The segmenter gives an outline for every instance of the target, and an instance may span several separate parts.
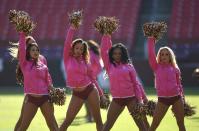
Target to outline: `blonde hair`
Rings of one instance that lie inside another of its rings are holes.
[[[173,66],[178,69],[179,69],[179,68],[176,61],[176,57],[172,49],[166,46],[162,47],[161,47],[158,52],[157,55],[156,59],[158,64],[159,62],[160,64],[160,55],[161,51],[165,49],[169,52],[170,62],[172,65]]]

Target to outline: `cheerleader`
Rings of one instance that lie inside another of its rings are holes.
[[[22,109],[22,116],[21,123],[16,131],[20,131],[27,130],[39,107],[40,107],[42,113],[50,130],[54,131],[58,130],[58,127],[55,119],[54,112],[54,108],[52,103],[49,103],[48,91],[53,88],[52,87],[52,81],[50,75],[48,71],[48,67],[42,62],[39,59],[39,54],[40,54],[38,45],[36,43],[32,43],[26,44],[25,33],[23,32],[19,32],[20,36],[19,45],[19,66],[22,72],[22,76],[18,76],[17,74],[18,79],[24,78],[23,79],[23,83],[24,87],[25,97],[24,103]]]
[[[90,66],[90,61],[88,47],[86,42],[81,39],[77,39],[73,41],[72,42],[74,32],[77,29],[72,23],[67,34],[64,46],[64,50],[63,55],[64,59],[64,63],[67,76],[67,80],[66,82],[69,87],[73,90],[72,96],[66,115],[66,117],[62,124],[61,123],[60,131],[65,131],[70,125],[81,108],[84,102],[87,101],[89,105],[89,109],[91,110],[93,117],[96,123],[96,127],[98,131],[100,131],[101,130],[103,125],[102,122],[99,103],[100,99],[103,101],[105,99],[102,91],[98,85],[95,79],[96,78],[93,74],[91,64]]]
[[[136,79],[137,75],[133,65],[131,64],[126,47],[122,44],[121,43],[112,45],[111,36],[109,35],[104,34],[102,38],[101,45],[101,51],[102,59],[110,80],[110,92],[113,98],[109,108],[108,110],[107,119],[106,123],[104,124],[103,131],[109,131],[113,126],[118,117],[124,109],[126,105],[130,113],[133,112],[135,106],[139,103],[141,104],[142,100],[142,94],[139,83]],[[135,119],[137,125],[139,129],[139,130],[144,131],[146,130],[144,123],[141,119]]]
[[[149,131],[155,131],[158,126],[165,115],[169,107],[172,105],[173,111],[180,131],[185,131],[184,118],[184,107],[183,102],[184,104],[184,98],[183,89],[181,83],[181,77],[180,70],[178,67],[175,57],[174,52],[168,47],[161,47],[158,52],[157,56],[156,58],[155,51],[155,47],[156,39],[153,37],[149,37],[148,40],[148,50],[149,62],[151,67],[154,72],[155,77],[155,81],[156,91],[158,96],[158,100],[153,117],[153,120],[150,128]]]
[[[18,60],[19,58],[18,53],[19,55],[19,52],[18,47],[14,47],[19,45],[19,43],[18,43],[11,43],[11,46],[14,46],[9,48],[10,54],[14,60],[15,59]],[[22,72],[20,68],[19,63],[17,64],[16,73],[17,83],[22,86],[23,84],[23,77],[20,76],[23,76]],[[18,131],[17,130],[19,127],[21,123],[23,117],[24,105],[26,99],[27,99],[25,95],[23,103],[21,110],[20,116],[15,126],[14,131]],[[26,46],[28,46],[30,44],[35,43],[36,45],[36,43],[35,39],[31,36],[27,36],[25,40],[26,40]],[[47,65],[47,62],[45,57],[40,54],[39,57],[39,59],[38,60],[46,65]],[[49,77],[52,77],[50,75],[49,75]],[[50,79],[52,78],[50,78],[48,78]]]
[[[96,78],[97,81],[97,77],[102,70],[102,61],[100,55],[100,49],[98,43],[93,40],[88,40],[87,43],[89,48],[90,60],[91,65],[93,73],[93,74]],[[93,120],[92,114],[89,109],[87,101],[85,104],[86,110],[86,117],[88,122],[92,122]]]

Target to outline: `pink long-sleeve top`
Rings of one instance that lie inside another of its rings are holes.
[[[93,75],[97,77],[97,76],[102,70],[102,66],[100,62],[100,57],[97,55],[91,50],[89,51],[90,55],[90,61],[93,73]]]
[[[49,86],[52,85],[52,80],[48,71],[48,67],[45,65],[48,63],[44,64],[47,61],[43,58],[39,58],[38,62],[35,63],[33,60],[26,60],[26,47],[25,34],[22,32],[20,32],[19,49],[19,61],[20,67],[24,76],[24,93],[27,94],[28,94],[47,95],[48,93]],[[42,57],[41,55],[40,57]]]
[[[142,100],[147,99],[146,92],[145,94],[144,88],[139,79],[138,78],[137,76],[136,80],[140,89]]]
[[[150,37],[149,39],[148,37],[148,51],[149,63],[154,73],[155,77],[155,84],[157,95],[160,97],[170,97],[179,95],[183,96],[183,89],[181,84],[180,75],[181,74],[179,69],[175,67],[170,64],[163,64],[157,63],[155,52],[155,38]]]
[[[67,75],[67,79],[66,82],[69,88],[82,88],[87,86],[92,83],[95,84],[96,87],[98,91],[100,96],[103,94],[103,93],[98,84],[96,81],[96,77],[94,77],[94,74],[93,74],[91,65],[86,63],[86,61],[82,58],[78,59],[72,56],[70,52],[71,51],[73,35],[74,35],[75,29],[74,29],[71,27],[70,27],[67,33],[66,39],[64,45],[64,53],[63,51],[64,62],[65,70]]]
[[[132,64],[116,64],[116,66],[111,63],[110,63],[108,54],[109,50],[112,46],[111,36],[107,35],[105,35],[102,37],[101,44],[101,51],[102,59],[104,63],[104,66],[108,74],[110,81],[110,91],[112,95],[113,98],[125,98],[135,96],[140,102],[142,97],[138,82],[136,79],[136,72]]]

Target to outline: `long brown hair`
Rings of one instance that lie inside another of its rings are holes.
[[[22,71],[20,67],[20,64],[19,61],[16,67],[16,78],[17,82],[19,85],[23,85],[24,79]],[[31,60],[30,51],[31,47],[35,46],[36,47],[37,47],[39,51],[39,48],[37,44],[35,43],[29,43],[27,44],[26,53],[26,60]],[[36,66],[37,64],[38,59],[37,59],[35,60],[34,61],[34,62],[32,66]]]
[[[10,47],[8,48],[10,56],[12,57],[12,60],[18,60],[19,50],[18,51],[19,41],[18,43],[10,42]],[[34,47],[35,46],[39,49],[37,44],[35,43],[35,39],[31,36],[27,36],[26,39],[26,47],[27,45],[26,54],[27,54],[26,57],[27,60],[30,60],[30,55],[29,53],[30,49],[33,45],[30,45],[33,43],[30,43],[30,41],[34,42]],[[24,80],[22,71],[20,67],[19,62],[18,63],[16,66],[16,78],[17,84],[18,84],[22,86],[23,84],[23,80]]]
[[[80,43],[83,44],[83,49],[84,47],[83,51],[83,55],[82,53],[83,58],[86,62],[87,64],[90,63],[90,55],[89,54],[87,42],[86,42],[83,40],[79,38],[77,39],[76,39],[72,42],[72,46],[71,55],[73,55],[74,48],[76,44]]]
[[[10,55],[12,58],[12,60],[17,60],[18,58],[18,50],[19,42],[15,43],[16,42],[9,42],[9,46],[8,50]],[[30,41],[32,41],[31,44],[32,42],[36,43],[35,39],[31,36],[26,36],[26,45],[30,43]]]

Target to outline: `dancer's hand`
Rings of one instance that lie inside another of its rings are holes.
[[[55,90],[54,89],[53,85],[50,85],[48,89],[49,89],[49,91]]]
[[[109,105],[110,105],[110,101],[108,95],[107,96],[103,95],[101,96],[100,97],[100,108],[104,109],[108,109]]]
[[[144,98],[143,101],[144,104],[147,104],[148,103],[148,99],[146,98]]]
[[[185,96],[182,96],[182,100],[185,105]]]

